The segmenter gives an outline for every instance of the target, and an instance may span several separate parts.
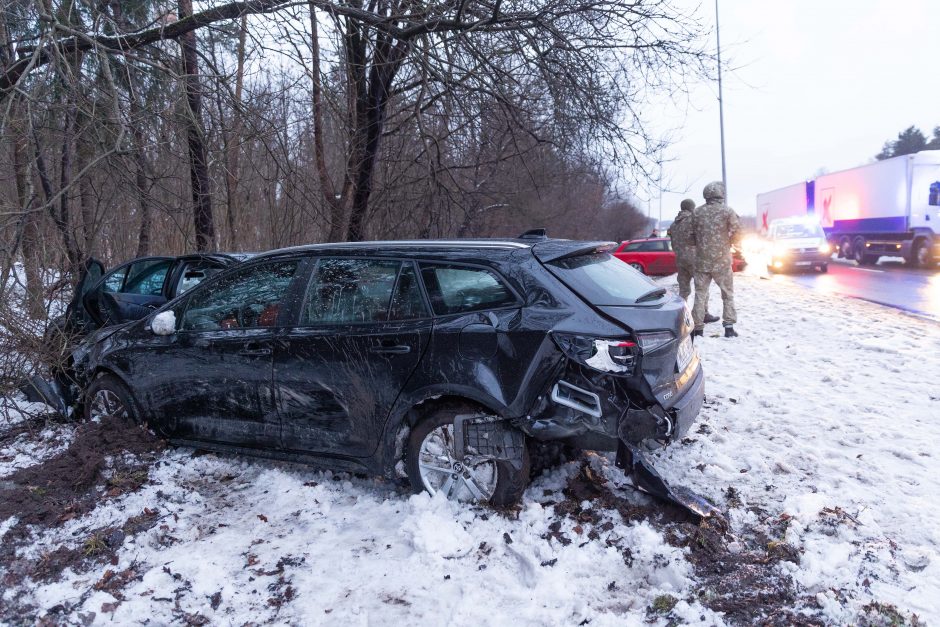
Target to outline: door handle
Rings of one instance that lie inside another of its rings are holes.
[[[241,356],[265,356],[269,355],[273,352],[270,347],[266,347],[253,343],[248,343],[242,350],[237,353]]]
[[[405,354],[410,353],[411,347],[407,345],[394,345],[382,343],[374,345],[371,349],[371,353],[384,354]]]

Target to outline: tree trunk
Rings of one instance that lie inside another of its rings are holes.
[[[390,36],[378,33],[371,69],[369,74],[364,111],[357,121],[356,134],[361,140],[355,144],[361,145],[361,152],[354,171],[354,191],[349,218],[348,241],[361,241],[365,234],[365,223],[369,207],[374,172],[389,99],[390,88],[402,60],[410,45],[407,41],[400,41],[394,44]]]
[[[225,139],[226,165],[227,208],[228,244],[229,249],[235,251],[239,248],[238,225],[239,204],[238,199],[240,145],[241,141],[242,117],[241,109],[244,80],[247,25],[247,16],[242,16],[239,27],[239,36],[236,54],[237,58],[232,125],[230,131]]]
[[[40,236],[38,222],[41,216],[32,207],[32,187],[29,172],[29,142],[25,124],[20,111],[19,97],[15,96],[11,104],[10,117],[10,129],[13,141],[13,162],[17,201],[22,212],[22,247],[24,272],[26,280],[26,310],[29,317],[37,320],[45,317],[44,290],[40,268]]]
[[[196,248],[199,252],[213,250],[215,243],[215,233],[210,194],[210,184],[203,124],[201,113],[202,96],[198,70],[196,36],[193,30],[179,37],[180,41],[184,81],[188,107],[186,123],[190,165],[190,173],[196,241]],[[179,20],[192,16],[192,0],[178,0]]]
[[[135,172],[135,186],[138,199],[138,208],[140,216],[140,222],[138,236],[137,257],[149,256],[150,250],[151,210],[146,159],[144,152],[144,138],[142,129],[143,119],[141,115],[141,109],[135,86],[131,85],[129,89],[130,103],[130,122],[133,145]]]

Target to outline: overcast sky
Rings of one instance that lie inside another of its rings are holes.
[[[913,123],[929,135],[940,118],[940,0],[790,0],[778,3],[749,0],[719,0],[722,56],[737,68],[724,74],[726,157],[730,205],[741,215],[755,215],[755,194],[810,178],[821,168],[835,171],[870,162],[885,141]],[[701,190],[708,181],[721,179],[719,120],[716,84],[695,87],[691,102],[656,121],[676,129],[674,143],[665,156],[674,160],[664,166],[664,185],[672,188],[663,195],[663,219],[673,219],[684,196],[702,203]],[[714,23],[714,0],[703,0],[702,12]],[[656,189],[648,194],[654,219],[660,212]]]

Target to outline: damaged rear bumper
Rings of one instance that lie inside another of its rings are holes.
[[[548,392],[539,399],[530,415],[514,424],[529,435],[539,440],[562,440],[581,449],[616,451],[621,440],[633,446],[648,446],[665,445],[686,435],[700,412],[704,399],[704,372],[697,358],[669,388],[673,393],[654,394],[637,378],[614,377],[596,374],[576,366],[570,366],[554,382]]]

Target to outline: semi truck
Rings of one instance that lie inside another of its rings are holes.
[[[834,173],[821,175],[813,179],[757,195],[757,210],[762,232],[766,233],[772,221],[783,218],[804,217],[817,219],[824,230],[829,244],[839,257],[855,260],[860,265],[873,265],[883,256],[902,257],[911,265],[923,267],[933,266],[940,258],[940,150],[931,150],[892,158]]]

